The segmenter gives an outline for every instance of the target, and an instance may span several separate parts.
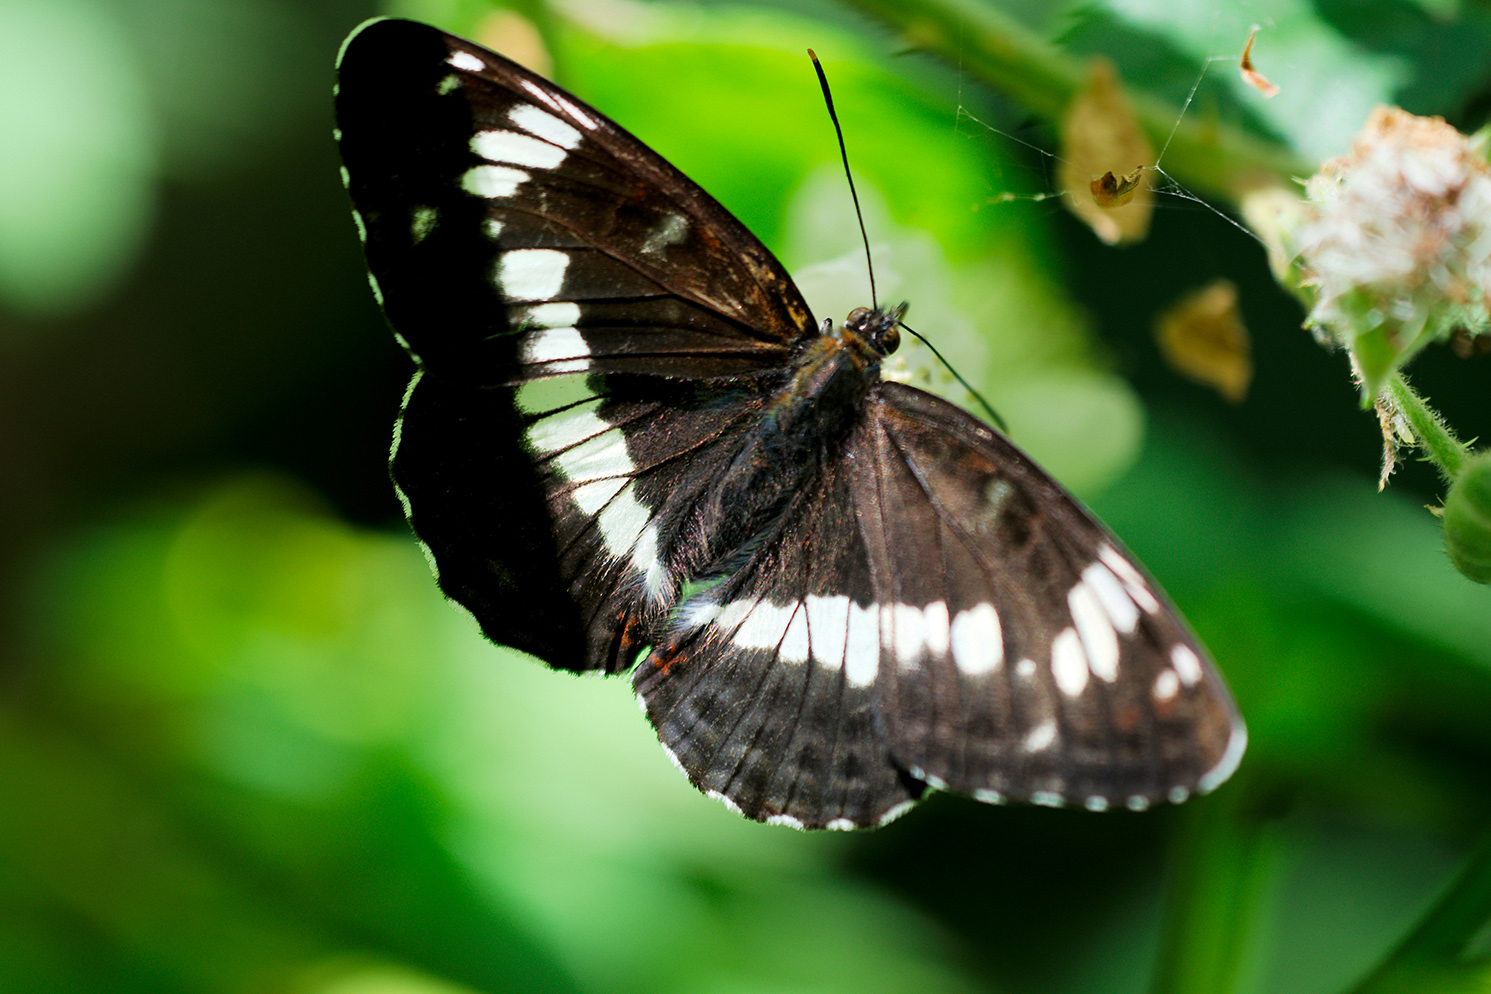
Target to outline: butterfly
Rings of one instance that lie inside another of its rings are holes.
[[[902,308],[856,308],[843,323],[817,322],[784,267],[737,219],[657,153],[574,95],[481,46],[419,23],[383,18],[357,28],[339,56],[336,135],[376,298],[416,366],[396,425],[390,466],[397,493],[445,594],[471,611],[488,637],[572,672],[626,673],[668,756],[699,789],[746,817],[801,828],[847,829],[883,824],[934,788],[987,801],[1139,809],[1216,788],[1237,767],[1247,738],[1235,704],[1208,656],[1156,584],[1101,524],[1006,438],[953,404],[880,375],[898,340]]]

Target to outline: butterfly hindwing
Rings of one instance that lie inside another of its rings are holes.
[[[852,479],[846,464],[830,460],[815,486],[799,493],[772,526],[723,577],[685,601],[674,614],[669,632],[633,677],[640,701],[674,760],[700,789],[720,798],[748,816],[803,827],[860,827],[879,823],[899,812],[925,788],[896,761],[885,737],[876,683],[880,644],[880,626],[868,552],[853,513]]]
[[[1246,740],[1235,707],[1208,657],[1161,592],[1105,529],[1018,449],[954,405],[898,383],[884,383],[877,393],[862,447],[854,451],[856,511],[869,544],[884,627],[879,694],[892,753],[900,763],[933,784],[992,800],[1135,808],[1209,789],[1229,775]]]
[[[669,636],[638,669],[634,683],[669,753],[696,785],[751,817],[813,827],[865,827],[893,817],[928,784],[998,802],[1140,808],[1210,789],[1232,772],[1245,740],[1231,699],[1200,646],[1155,586],[1109,533],[1018,449],[956,407],[914,388],[882,383],[837,459],[828,459],[815,487],[799,496],[727,577],[693,596],[675,611]]]

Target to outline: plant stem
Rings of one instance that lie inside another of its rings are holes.
[[[1403,416],[1414,433],[1416,443],[1440,469],[1448,481],[1452,482],[1457,478],[1468,455],[1468,450],[1445,425],[1442,419],[1409,385],[1401,373],[1394,373],[1387,380],[1384,391],[1391,402]]]
[[[1277,842],[1258,810],[1253,779],[1242,777],[1214,796],[1191,802],[1183,813],[1171,853],[1166,912],[1151,994],[1188,994],[1199,991],[1227,994],[1242,988],[1246,962],[1256,943],[1260,912],[1277,880]]]
[[[1087,77],[1084,62],[1061,51],[982,0],[849,0],[850,4],[899,32],[911,45],[941,54],[1023,105],[1028,111],[1056,123]],[[1315,168],[1277,145],[1259,140],[1217,122],[1185,117],[1176,126],[1179,108],[1139,92],[1128,93],[1143,128],[1156,147],[1165,147],[1163,166],[1189,184],[1238,204],[1247,192],[1313,173]]]
[[[1491,837],[1484,839],[1460,876],[1420,923],[1370,976],[1354,990],[1354,994],[1386,994],[1390,992],[1459,989],[1479,989],[1486,976],[1487,960],[1484,950],[1470,951],[1466,946],[1484,934],[1491,916]]]

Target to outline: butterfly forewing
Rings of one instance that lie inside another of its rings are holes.
[[[392,468],[411,522],[428,547],[445,592],[472,610],[488,634],[571,669],[629,666],[643,618],[674,581],[660,550],[667,535],[653,513],[664,495],[687,494],[669,460],[706,448],[717,419],[701,414],[663,439],[621,429],[642,419],[649,407],[613,401],[606,373],[709,379],[771,375],[781,367],[791,344],[812,329],[812,318],[783,270],[751,234],[698,187],[601,114],[503,58],[424,25],[388,19],[367,24],[348,41],[339,64],[338,131],[346,174],[374,283],[386,313],[420,366],[401,415]]]
[[[1214,788],[1237,765],[1245,735],[1227,690],[1183,621],[1115,539],[1027,457],[970,415],[923,392],[879,380],[884,338],[864,337],[895,315],[878,310],[856,329],[819,331],[786,271],[736,219],[657,154],[579,99],[480,46],[408,21],[364,24],[343,47],[337,102],[339,142],[375,293],[418,366],[397,425],[390,468],[412,526],[427,547],[443,591],[474,612],[488,636],[568,669],[626,670],[650,647],[633,676],[638,696],[668,752],[696,785],[749,817],[802,827],[848,828],[880,824],[933,786],[998,801],[1136,808]]]
[[[389,318],[428,370],[494,383],[516,383],[537,376],[592,370],[718,378],[782,365],[788,344],[814,331],[810,313],[783,270],[750,233],[697,186],[606,117],[513,63],[469,43],[412,21],[384,20],[365,25],[346,45],[339,65],[338,124],[348,184],[365,236],[370,267]]]

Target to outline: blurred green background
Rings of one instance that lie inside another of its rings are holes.
[[[811,835],[740,821],[674,773],[622,682],[574,679],[487,643],[437,592],[385,479],[389,429],[409,369],[369,294],[330,135],[332,67],[339,42],[365,16],[400,12],[467,35],[513,31],[484,0],[0,0],[0,991],[435,993],[467,991],[664,992],[1282,992],[1491,991],[1491,593],[1452,572],[1427,505],[1441,496],[1433,472],[1411,464],[1379,495],[1377,424],[1358,408],[1344,359],[1316,347],[1254,241],[1201,203],[1162,196],[1150,239],[1127,249],[1106,248],[1052,199],[1054,129],[975,73],[979,15],[991,11],[1071,60],[1101,52],[1174,119],[1211,56],[1187,121],[1248,135],[1307,164],[1343,152],[1372,104],[1386,100],[1475,130],[1491,110],[1491,8],[1471,0],[1205,0],[672,3],[567,0],[513,5],[537,30],[560,82],[615,117],[701,182],[784,256],[822,317],[868,301],[832,137],[804,48],[815,46],[830,73],[867,210],[882,286],[988,395],[1020,442],[1091,503],[1159,577],[1211,647],[1250,722],[1251,748],[1236,777],[1210,798],[1141,814],[998,809],[938,796],[883,831]],[[1159,310],[1217,276],[1237,282],[1258,371],[1247,401],[1235,406],[1166,369],[1151,334]],[[1466,436],[1491,432],[1490,363],[1433,350],[1414,365],[1415,382]],[[1237,80],[1236,59],[1251,23],[1263,24],[1253,62],[1284,91],[1267,103]],[[913,353],[907,374],[939,381]]]

